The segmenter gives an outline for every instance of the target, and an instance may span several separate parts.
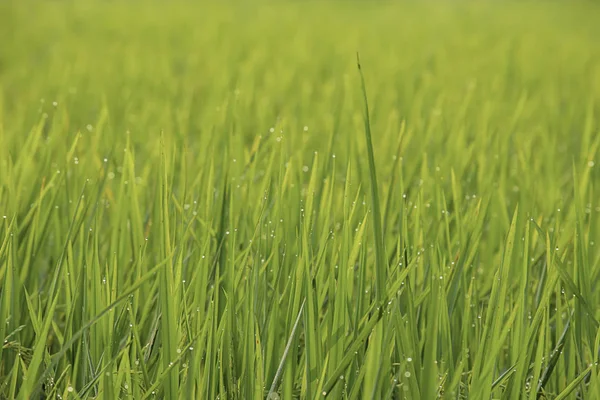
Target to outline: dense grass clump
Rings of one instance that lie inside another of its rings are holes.
[[[225,5],[151,2],[8,1],[0,4],[0,339],[0,398],[47,399],[258,399],[327,398],[340,399],[520,399],[600,399],[600,250],[600,45],[600,8],[591,2],[539,3],[431,3],[426,5],[379,2],[231,2]]]

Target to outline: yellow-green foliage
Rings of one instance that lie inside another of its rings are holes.
[[[205,399],[313,398],[354,399],[435,399],[600,398],[600,290],[600,194],[600,7],[592,2],[534,2],[233,1],[214,3],[139,1],[7,1],[0,3],[0,340],[0,398]],[[364,78],[364,92],[356,61],[358,51]]]

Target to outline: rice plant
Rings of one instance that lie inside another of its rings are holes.
[[[592,2],[549,3],[265,2],[191,3],[9,0],[0,4],[0,323],[0,398],[15,399],[528,399],[600,399],[600,251],[599,145],[600,141],[600,7]]]

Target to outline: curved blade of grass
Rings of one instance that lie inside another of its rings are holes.
[[[572,314],[567,322],[554,350],[552,352],[549,359],[548,364],[542,374],[540,378],[539,383],[537,387],[537,394],[538,398],[543,396],[542,390],[548,381],[554,370],[561,355],[567,340],[567,334],[569,330],[571,322]]]
[[[379,199],[377,177],[372,139],[369,112],[368,99],[364,77],[360,62],[359,54],[357,52],[357,65],[360,77],[364,104],[364,124],[369,166],[369,172],[371,187],[372,215],[375,244],[375,271],[376,295],[377,303],[381,304],[385,297],[387,273],[387,266],[385,260],[385,254],[382,225],[381,208]],[[367,371],[366,386],[365,390],[372,393],[373,398],[379,397],[378,389],[377,368],[373,364],[379,362],[383,349],[384,330],[383,325],[375,328],[374,334],[371,336],[372,344],[369,348],[367,362],[369,366]]]
[[[364,119],[365,135],[369,167],[369,174],[371,182],[371,197],[373,212],[372,216],[375,242],[375,258],[376,256],[375,269],[377,298],[380,302],[385,296],[385,286],[387,271],[387,267],[385,261],[385,257],[383,237],[381,209],[379,199],[377,177],[372,139],[367,92],[363,73],[360,62],[359,54],[357,52],[357,65],[361,80],[361,84],[364,104]]]
[[[277,370],[271,386],[268,393],[267,398],[269,398],[275,392],[277,388],[277,384],[283,370],[286,358],[291,346],[297,328],[304,308],[305,300],[302,303],[297,317],[291,332],[283,354]]]
[[[555,397],[555,400],[561,400],[566,399],[577,386],[583,381],[587,374],[591,371],[594,366],[595,365],[591,364],[576,377],[566,388]]]

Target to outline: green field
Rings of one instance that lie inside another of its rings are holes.
[[[0,399],[425,399],[600,399],[600,25],[600,4],[589,1],[517,2],[251,1],[209,2],[9,0],[0,3],[0,334]]]

